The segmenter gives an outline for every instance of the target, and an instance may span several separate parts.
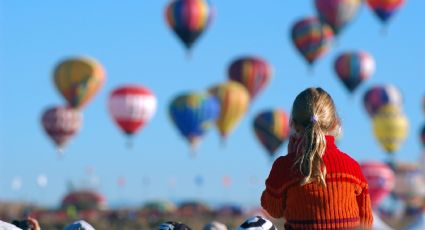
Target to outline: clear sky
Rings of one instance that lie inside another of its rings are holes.
[[[322,86],[333,96],[343,123],[344,137],[339,144],[340,148],[359,161],[367,159],[383,160],[386,156],[373,137],[371,121],[362,106],[362,95],[368,87],[380,83],[392,83],[399,87],[404,96],[404,110],[410,122],[409,136],[395,157],[401,160],[416,161],[422,153],[418,133],[425,120],[421,105],[425,90],[423,68],[425,64],[425,29],[423,29],[425,1],[409,0],[391,21],[386,37],[381,33],[382,25],[366,6],[362,7],[354,21],[345,29],[330,52],[317,62],[313,74],[309,74],[306,63],[293,47],[289,32],[292,24],[302,17],[315,14],[312,1],[215,0],[216,15],[210,27],[195,45],[191,59],[187,59],[184,48],[167,26],[164,19],[165,0],[135,1],[75,0],[71,1],[45,0],[8,1],[1,0],[0,8],[0,200],[27,200],[55,207],[66,192],[68,182],[72,181],[76,187],[94,187],[106,196],[109,202],[128,201],[136,205],[147,199],[158,198],[178,200],[189,198],[198,198],[212,202],[228,201],[250,206],[258,204],[264,181],[271,167],[271,162],[255,137],[252,126],[255,114],[263,109],[279,107],[289,112],[294,98],[301,90],[311,86]],[[179,135],[168,116],[168,105],[174,96],[185,91],[200,91],[227,79],[227,67],[234,58],[247,54],[258,55],[269,61],[274,71],[273,78],[265,90],[256,98],[247,114],[231,135],[225,148],[221,147],[217,130],[211,130],[202,142],[195,159],[190,158],[187,143]],[[63,104],[64,100],[53,85],[52,70],[59,60],[74,55],[86,55],[96,58],[107,70],[107,79],[103,87],[84,110],[84,124],[79,133],[68,145],[63,159],[59,159],[51,141],[44,133],[40,123],[41,112],[49,106]],[[106,105],[108,95],[113,88],[125,83],[138,83],[150,88],[157,96],[159,106],[153,119],[134,139],[134,148],[128,151],[125,138],[109,117]],[[343,51],[359,49],[370,52],[376,60],[377,70],[372,78],[359,87],[352,98],[336,77],[332,67],[336,55]],[[47,176],[48,184],[44,189],[37,186],[36,179],[41,173]],[[227,189],[222,186],[222,176],[231,176],[232,184]],[[21,189],[13,190],[10,184],[18,178],[22,183]],[[126,178],[126,185],[120,188],[117,182],[120,177]],[[203,178],[203,186],[197,186],[194,179],[199,176]],[[286,146],[282,146],[278,154],[286,155]]]

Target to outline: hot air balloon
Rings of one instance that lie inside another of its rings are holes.
[[[96,60],[88,58],[71,58],[63,61],[57,65],[54,74],[54,81],[57,88],[67,101],[70,106],[74,108],[82,108],[92,98],[102,85],[105,79],[105,72],[103,68]]]
[[[402,97],[400,92],[395,86],[391,85],[377,85],[372,87],[366,91],[363,98],[363,102],[366,109],[371,118],[373,117],[382,106],[389,104],[393,104],[401,109],[402,107]]]
[[[394,173],[390,167],[386,164],[380,162],[372,161],[368,161],[360,164],[363,173],[368,183],[368,188],[372,204],[375,209],[383,199],[391,192],[394,187],[395,179]]]
[[[361,0],[315,0],[315,4],[317,12],[321,21],[329,25],[332,29],[337,36],[345,26],[353,19],[357,12],[361,4]]]
[[[294,44],[298,50],[305,59],[311,66],[316,60],[316,59],[324,55],[328,51],[333,35],[332,31],[330,27],[326,25],[321,23],[318,19],[313,17],[308,17],[310,18],[305,18],[297,22],[292,28],[292,39]]]
[[[69,140],[77,133],[81,126],[82,122],[82,116],[78,111],[71,108],[58,106],[49,108],[43,113],[42,118],[42,124],[45,131],[53,141],[57,147],[60,154]]]
[[[259,92],[263,90],[268,83],[271,77],[271,68],[268,63],[264,60],[258,57],[251,57],[242,57],[237,59],[232,62],[228,70],[229,79],[240,83],[245,86],[249,93],[252,100]]]
[[[276,109],[274,110],[270,110],[259,113],[255,118],[254,123],[254,130],[257,138],[266,149],[271,157],[274,155],[276,151],[289,136],[289,131],[290,131],[288,115],[284,111],[280,109]]]
[[[373,58],[366,52],[361,51],[359,52],[346,52],[339,55],[335,62],[334,67],[337,74],[339,78],[347,89],[348,89],[350,93],[353,93],[356,88],[365,80],[369,78],[374,72],[375,68],[375,63]]]
[[[417,164],[405,162],[397,162],[395,165],[395,183],[394,192],[396,195],[410,206],[413,205],[418,205],[422,204],[422,201],[425,194],[425,179],[422,171]]]
[[[387,23],[389,20],[398,9],[403,5],[405,1],[403,0],[366,0],[367,5],[373,10],[375,14],[383,23]]]
[[[211,21],[213,16],[212,9],[209,5],[207,1],[201,0],[172,0],[168,5],[165,12],[166,16],[166,20],[169,26],[176,34],[179,38],[184,44],[189,51],[197,39],[209,25]]]
[[[220,109],[220,104],[217,98],[207,93],[186,93],[178,96],[170,103],[169,112],[173,122],[176,126],[181,134],[187,139],[193,149],[195,148],[203,136],[215,121],[219,115]]]
[[[119,87],[112,91],[109,97],[108,104],[109,111],[116,124],[118,125],[123,132],[129,136],[133,135],[142,127],[148,122],[149,122],[154,115],[157,105],[157,101],[155,96],[148,88],[138,85],[127,85]],[[131,144],[129,142],[129,147]]]
[[[379,109],[378,113],[374,116],[373,121],[373,128],[375,136],[383,149],[387,152],[391,154],[398,150],[403,142],[407,135],[408,129],[408,121],[405,116],[400,110],[397,106],[391,105],[386,105]]]
[[[421,137],[422,144],[425,148],[425,124],[424,124],[421,131],[420,135]]]
[[[216,125],[220,133],[222,138],[225,139],[234,128],[244,115],[247,110],[250,101],[249,94],[245,87],[239,83],[232,81],[230,81],[225,83],[214,86],[209,90],[210,93],[218,98],[220,102],[220,115],[216,121]]]

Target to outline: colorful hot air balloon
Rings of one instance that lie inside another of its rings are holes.
[[[398,9],[403,5],[405,1],[403,0],[366,0],[368,6],[373,10],[375,14],[383,23],[387,23],[389,20]]]
[[[385,151],[389,153],[393,153],[398,150],[401,144],[407,136],[408,128],[408,121],[405,116],[396,105],[386,105],[379,109],[378,113],[374,116],[373,121],[373,127],[375,136]]]
[[[425,194],[425,179],[421,169],[417,164],[404,162],[397,162],[395,165],[395,182],[394,193],[401,199],[406,202],[408,206],[414,205],[418,205],[422,204],[423,198]]]
[[[290,131],[288,115],[284,111],[280,109],[276,109],[274,110],[270,110],[259,113],[255,118],[254,123],[254,130],[256,135],[258,139],[268,152],[270,156],[274,155],[276,151],[289,136],[289,131]]]
[[[94,95],[102,85],[105,79],[105,72],[102,66],[98,62],[93,59],[85,58],[73,58],[65,60],[58,64],[54,72],[54,81],[57,88],[67,101],[70,106],[78,109],[84,106]]]
[[[338,35],[345,26],[353,19],[357,12],[361,4],[362,0],[315,0],[315,4],[320,20],[330,26],[335,34]]]
[[[223,139],[225,139],[228,135],[235,127],[240,120],[244,115],[247,110],[250,101],[249,94],[245,87],[239,83],[232,81],[230,81],[210,88],[210,93],[218,98],[220,102],[220,115],[216,121],[216,125]]]
[[[313,17],[309,17],[296,22],[292,29],[292,39],[294,44],[298,50],[303,56],[310,65],[314,63],[316,59],[324,55],[328,51],[333,35],[332,31],[330,27],[326,25],[321,23],[318,19]]]
[[[375,209],[385,197],[391,192],[394,187],[395,179],[394,173],[390,167],[386,164],[380,162],[372,161],[367,161],[360,164],[363,173],[368,183],[368,188],[372,204]]]
[[[82,122],[82,116],[78,111],[71,108],[58,106],[56,107],[52,107],[48,109],[43,113],[42,118],[42,124],[45,131],[53,141],[57,147],[60,153],[62,152],[64,147],[71,138],[77,133],[81,126]]]
[[[378,85],[368,89],[364,95],[363,100],[364,105],[370,117],[373,117],[382,106],[389,104],[393,104],[401,109],[402,107],[402,97],[400,92],[395,86],[391,85]]]
[[[258,57],[242,57],[232,62],[228,70],[229,79],[240,83],[245,86],[249,93],[252,100],[260,91],[262,91],[269,81],[272,73],[271,68],[268,63],[264,60]]]
[[[168,24],[171,28],[181,40],[184,44],[189,51],[196,40],[203,32],[209,25],[213,17],[212,10],[207,1],[201,0],[172,0],[166,8],[166,20]]]
[[[420,134],[422,143],[422,144],[425,148],[425,123],[424,126],[423,126]]]
[[[375,68],[375,63],[373,58],[366,52],[361,51],[359,52],[347,52],[339,55],[335,62],[334,67],[337,74],[339,78],[347,89],[348,89],[350,93],[353,93],[356,88],[365,80],[369,78],[374,72]]]
[[[119,87],[112,91],[109,97],[108,104],[109,111],[116,124],[121,128],[124,133],[130,136],[135,133],[148,122],[149,122],[154,115],[156,110],[157,105],[157,101],[155,95],[147,88],[142,86],[136,85],[127,85],[125,86]]]
[[[196,148],[196,146],[207,131],[217,118],[219,115],[220,109],[220,105],[217,98],[207,93],[186,93],[178,96],[170,103],[169,112],[173,122],[176,126],[181,134],[188,140],[192,148]]]

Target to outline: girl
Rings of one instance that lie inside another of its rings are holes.
[[[285,218],[285,230],[298,229],[306,230],[323,229],[332,230],[341,229],[371,229],[373,218],[367,183],[357,162],[337,148],[334,142],[334,136],[340,131],[340,121],[333,100],[327,92],[320,88],[308,88],[299,94],[294,101],[291,116],[291,125],[295,133],[291,136],[288,147],[288,154],[277,159],[274,163],[266,183],[266,188],[261,197],[262,207],[274,218]]]

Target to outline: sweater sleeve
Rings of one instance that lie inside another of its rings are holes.
[[[266,187],[262,194],[261,199],[261,205],[271,216],[275,218],[279,218],[283,217],[285,206],[285,195],[283,189],[282,173],[284,168],[282,168],[283,158],[279,157],[274,163],[271,170],[268,178],[267,178],[265,183]]]
[[[361,225],[361,229],[372,229],[373,217],[372,213],[372,209],[370,197],[368,190],[368,185],[362,173],[360,173],[361,177],[360,176],[361,182],[361,190],[358,196],[357,197],[356,196],[359,209],[360,219]]]

